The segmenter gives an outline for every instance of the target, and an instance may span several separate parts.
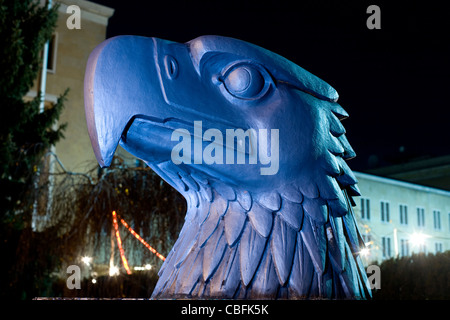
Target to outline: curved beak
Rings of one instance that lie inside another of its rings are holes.
[[[154,57],[155,51],[155,39],[135,36],[120,36],[106,40],[94,49],[89,58],[86,69],[84,85],[85,114],[90,138],[95,155],[100,166],[105,167],[111,164],[115,151],[124,132],[130,122],[136,115],[148,113],[148,100],[144,96],[152,95],[151,104],[158,104],[162,100],[158,77],[158,73]]]

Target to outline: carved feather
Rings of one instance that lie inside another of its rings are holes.
[[[225,234],[226,241],[230,247],[234,246],[234,245],[239,238],[241,234],[247,219],[246,213],[240,205],[235,201],[230,203],[228,211],[224,216]]]
[[[305,197],[305,198],[302,204],[304,210],[309,216],[310,217],[320,224],[324,224],[328,219],[328,209],[327,204],[325,200],[320,198],[314,199],[310,199]]]
[[[279,281],[276,273],[275,268],[272,257],[268,250],[264,255],[260,265],[255,276],[255,279],[252,283],[248,294],[246,298],[251,299],[275,299],[277,296],[279,286]]]
[[[247,213],[251,224],[256,231],[263,237],[267,237],[272,230],[272,226],[273,216],[272,211],[263,207],[255,202],[252,207],[250,211]]]
[[[257,193],[254,197],[254,198],[259,204],[268,209],[273,211],[277,211],[280,209],[281,205],[281,199],[279,194],[275,191],[270,191],[272,192],[265,192]]]
[[[252,198],[249,192],[245,190],[244,191],[238,192],[237,195],[237,200],[244,210],[249,211],[252,205]]]
[[[240,265],[241,278],[244,285],[246,286],[250,283],[261,260],[265,247],[267,239],[259,235],[252,227],[249,223],[247,223],[242,234],[239,248]]]
[[[271,238],[271,251],[274,263],[277,273],[280,284],[283,286],[287,281],[291,271],[294,254],[294,250],[296,245],[297,232],[292,228],[282,219],[278,215],[275,218],[273,230]]]
[[[227,248],[227,241],[225,238],[225,233],[223,225],[223,221],[219,226],[219,230],[213,234],[204,247],[203,266],[203,280],[207,281],[215,271],[221,261],[226,248]]]
[[[301,228],[304,214],[302,205],[297,203],[292,202],[288,200],[283,199],[281,208],[277,213],[279,216],[293,228],[298,231]]]
[[[313,275],[315,272],[312,261],[305,245],[302,238],[300,231],[297,235],[297,239],[296,246],[291,274],[289,281],[289,293],[290,297],[298,299],[301,298],[307,298],[309,294],[310,289],[313,277]]]
[[[228,207],[228,202],[221,197],[215,197],[215,200],[211,204],[208,215],[205,221],[201,225],[199,236],[199,246],[203,246],[208,239],[216,229],[219,223],[220,218],[225,214]]]

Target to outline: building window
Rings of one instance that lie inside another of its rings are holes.
[[[400,217],[400,224],[408,225],[408,218],[407,205],[401,205],[400,203],[399,207]]]
[[[49,42],[48,52],[47,61],[47,72],[54,73],[56,72],[56,61],[57,51],[58,37],[58,33],[54,33],[51,38]]]
[[[404,239],[401,239],[400,242],[401,246],[400,251],[401,249],[401,256],[408,256],[409,254],[409,244],[408,240]]]
[[[433,210],[434,227],[434,229],[438,230],[442,229],[441,228],[440,211],[438,210]]]
[[[417,225],[420,227],[424,227],[425,225],[425,221],[424,208],[419,208],[418,206],[417,211]]]
[[[440,252],[444,252],[443,251],[442,247],[443,249],[442,243],[436,242],[435,245],[435,251],[436,253]]]
[[[382,250],[383,258],[389,258],[391,255],[391,242],[389,237],[382,237]]]
[[[370,220],[370,199],[365,198],[361,198],[361,218],[366,220]]]
[[[382,201],[380,202],[381,206],[381,221],[384,222],[388,222],[390,221],[389,204],[388,202]]]

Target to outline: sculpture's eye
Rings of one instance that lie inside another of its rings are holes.
[[[169,79],[174,79],[177,77],[178,73],[178,64],[176,60],[176,59],[169,55],[166,55],[164,58],[164,63],[166,71],[166,73]]]
[[[234,66],[227,70],[221,80],[224,84],[227,91],[232,95],[238,98],[250,100],[258,98],[265,94],[269,87],[269,82],[265,79],[269,76],[263,73],[258,67],[248,64],[240,64]]]

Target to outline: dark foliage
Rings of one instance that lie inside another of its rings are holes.
[[[93,283],[91,279],[85,279],[80,283],[81,289],[69,290],[66,285],[66,280],[59,278],[53,284],[51,297],[77,298],[81,297],[98,298],[142,298],[149,299],[158,279],[157,272],[152,270],[135,273],[129,275],[123,274],[112,277],[106,275],[96,278],[96,283]]]
[[[30,288],[29,292],[47,282],[49,273],[54,263],[54,258],[45,254],[45,244],[49,241],[54,241],[52,230],[34,235],[31,230],[31,217],[37,193],[34,186],[44,153],[61,138],[65,125],[59,125],[54,130],[53,125],[59,117],[67,91],[61,96],[56,104],[40,112],[39,107],[41,96],[28,100],[24,99],[37,77],[42,64],[41,51],[45,42],[49,40],[56,25],[57,13],[57,5],[49,10],[45,7],[39,5],[39,1],[26,0],[22,1],[8,0],[0,0],[0,69],[2,73],[0,80],[0,106],[2,114],[0,118],[0,251],[2,255],[0,289],[0,297],[27,298],[20,286],[25,285]],[[16,258],[24,253],[26,257]]]
[[[374,291],[374,299],[385,300],[446,300],[450,299],[450,251],[445,251],[447,252],[434,254],[412,254],[414,255],[398,258],[392,258],[383,262],[380,266],[381,270],[381,289]]]
[[[29,204],[21,201],[29,190],[42,157],[48,148],[60,139],[65,125],[58,126],[55,131],[52,126],[59,117],[67,91],[52,108],[48,108],[43,112],[39,112],[40,95],[29,101],[25,101],[24,97],[31,88],[38,75],[42,63],[41,52],[45,42],[49,40],[56,25],[57,13],[57,8],[48,9],[38,6],[38,1],[26,1],[0,0],[0,62],[0,69],[2,73],[0,80],[0,105],[2,112],[0,119],[0,209],[1,218],[9,220],[16,215],[18,210],[24,212],[29,211]]]

